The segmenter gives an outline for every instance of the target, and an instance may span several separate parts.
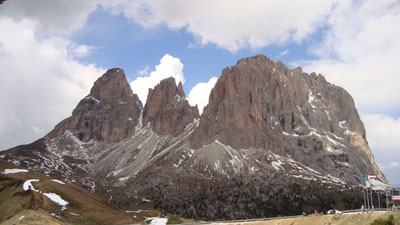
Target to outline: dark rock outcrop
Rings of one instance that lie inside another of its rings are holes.
[[[198,108],[190,106],[185,97],[181,81],[177,87],[174,78],[170,77],[161,81],[154,89],[149,89],[149,91],[146,104],[143,111],[143,123],[146,124],[152,122],[154,131],[160,134],[171,134],[175,136],[181,133],[187,125],[199,116]]]
[[[132,136],[135,131],[135,127],[138,123],[138,119],[142,108],[142,104],[135,93],[133,94],[122,69],[115,68],[108,71],[94,83],[89,95],[82,99],[72,113],[72,116],[64,120],[56,126],[54,130],[49,133],[46,137],[53,138],[61,135],[67,130],[72,130],[76,132],[76,136],[82,141],[86,142],[91,140],[117,142]]]

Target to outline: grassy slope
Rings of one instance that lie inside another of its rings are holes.
[[[11,218],[17,214],[27,209],[36,210],[41,209],[45,212],[57,215],[60,221],[76,224],[120,224],[125,223],[140,222],[144,220],[143,216],[138,213],[134,219],[132,213],[129,214],[106,203],[99,197],[77,185],[71,183],[61,184],[51,181],[51,178],[39,173],[32,171],[27,173],[5,174],[1,174],[6,168],[15,168],[17,167],[0,160],[0,223]],[[55,193],[59,195],[65,200],[69,202],[66,210],[61,210],[61,206],[57,205],[41,194],[31,191],[23,191],[22,184],[29,179],[38,179],[41,181],[32,183],[35,188],[45,193]],[[54,221],[58,219],[53,217]]]

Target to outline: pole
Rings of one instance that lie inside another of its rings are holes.
[[[370,204],[369,197],[368,188],[367,186],[366,191],[367,201],[368,209],[370,209]]]
[[[392,199],[391,203],[392,203],[391,209],[393,210],[394,201]],[[391,193],[391,199],[393,196],[393,188],[392,186]]]
[[[366,203],[365,190],[365,186],[363,186],[363,191],[364,205],[365,210],[367,207]]]
[[[387,210],[389,210],[389,202],[388,195],[388,191],[386,188],[386,200]]]
[[[370,190],[371,199],[370,197],[371,201],[371,205],[372,211],[374,209],[373,202],[373,190],[371,186],[371,192]]]
[[[379,210],[381,208],[380,201],[380,191],[378,191],[378,204]]]

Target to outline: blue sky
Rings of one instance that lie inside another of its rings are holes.
[[[150,29],[146,29],[121,15],[114,15],[100,6],[95,11],[91,13],[84,27],[73,34],[71,38],[74,42],[80,45],[88,45],[97,47],[93,53],[86,57],[77,59],[84,63],[94,63],[98,66],[105,68],[119,67],[124,69],[128,79],[133,80],[139,75],[138,72],[146,67],[153,68],[160,63],[160,59],[167,53],[180,59],[184,65],[183,71],[186,81],[184,87],[186,95],[198,82],[206,82],[213,76],[219,76],[223,68],[229,66],[233,66],[238,59],[258,54],[264,54],[276,60],[280,60],[287,65],[291,62],[297,59],[310,60],[316,58],[307,52],[308,44],[315,42],[320,37],[320,33],[317,32],[302,43],[276,44],[256,49],[241,49],[235,52],[231,52],[216,45],[211,43],[204,46],[197,45],[193,35],[185,31],[185,27],[174,31],[162,24]],[[287,51],[289,51],[285,54],[281,54]]]
[[[44,135],[53,128],[55,124],[70,115],[77,102],[88,93],[94,81],[107,69],[114,67],[123,68],[133,89],[144,99],[148,88],[153,86],[169,72],[178,80],[185,80],[184,89],[191,104],[205,105],[209,92],[224,67],[234,65],[238,59],[262,53],[274,60],[280,60],[290,67],[301,66],[305,72],[315,72],[323,74],[329,82],[343,87],[351,93],[367,130],[367,137],[377,162],[392,183],[400,186],[400,102],[398,62],[400,58],[400,3],[396,0],[375,1],[339,0],[310,0],[299,2],[288,0],[271,1],[255,0],[251,2],[238,0],[203,1],[179,0],[117,0],[113,1],[95,0],[84,0],[71,4],[66,0],[13,0],[0,4],[0,66],[3,72],[0,78],[0,100],[4,104],[0,111],[0,149],[31,142]]]

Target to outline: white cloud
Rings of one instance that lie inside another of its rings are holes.
[[[370,145],[372,149],[380,149],[379,152],[380,152],[379,156],[384,156],[388,157],[388,162],[395,158],[400,159],[400,118],[394,118],[390,116],[382,114],[362,114],[362,120],[364,121],[367,133],[367,137]]]
[[[388,167],[391,168],[400,168],[400,163],[396,162],[391,162]]]
[[[77,30],[83,27],[90,13],[95,10],[99,1],[93,0],[81,0],[72,2],[69,0],[33,0],[35,1],[27,0],[13,0],[11,1],[5,1],[0,8],[0,15],[18,20],[29,19],[38,23],[37,32],[41,34],[57,34],[68,35]]]
[[[96,48],[92,46],[84,45],[79,45],[71,44],[70,48],[69,46],[69,51],[71,55],[71,56],[79,58],[80,57],[84,57],[89,55],[93,53],[93,52]]]
[[[139,77],[135,80],[130,83],[133,93],[136,93],[143,104],[146,104],[147,97],[149,88],[152,88],[158,84],[162,80],[169,77],[174,76],[177,86],[181,81],[183,85],[185,81],[183,73],[183,65],[178,57],[176,58],[166,53],[160,60],[160,64],[155,67],[155,70],[146,76]],[[140,75],[147,73],[146,67],[143,71],[139,71]]]
[[[289,52],[289,50],[287,49],[283,51],[280,53],[280,56],[284,56],[288,54]]]
[[[39,27],[38,23],[29,19],[16,20],[5,17],[0,17],[0,67],[2,71],[0,78],[0,100],[3,104],[0,108],[0,149],[8,148],[16,145],[30,142],[42,136],[53,128],[59,122],[70,115],[72,110],[81,98],[88,94],[95,79],[104,71],[91,64],[87,65],[77,62],[74,58],[75,53],[70,51],[81,47],[70,41],[52,36],[42,37],[37,36]]]
[[[305,71],[322,73],[328,81],[343,87],[350,92],[354,99],[357,107],[362,114],[362,118],[366,127],[367,137],[376,160],[391,182],[399,182],[400,175],[393,167],[393,159],[400,159],[400,121],[398,112],[400,111],[400,93],[398,89],[399,78],[400,38],[400,3],[396,0],[389,0],[377,1],[373,0],[355,1],[340,0],[330,15],[327,24],[327,29],[323,34],[321,43],[310,48],[310,52],[317,56],[317,60],[298,62]]]
[[[313,32],[324,20],[337,0],[328,0],[322,1],[318,0],[296,1],[287,0],[273,1],[255,0],[250,2],[238,0],[218,0],[220,1],[208,0],[199,1],[191,0],[177,0],[173,1],[165,0],[139,0],[135,1],[126,1],[121,5],[113,7],[114,12],[121,11],[127,18],[131,18],[137,23],[147,28],[154,27],[163,23],[173,30],[183,29],[194,35],[199,44],[204,45],[212,43],[222,48],[232,51],[236,51],[241,48],[261,48],[273,43],[300,42]]]
[[[399,171],[400,165],[400,161],[392,161],[395,160],[400,160],[400,118],[394,118],[390,116],[381,114],[363,114],[362,118],[365,124],[367,133],[367,138],[376,160],[379,166],[384,172],[388,179],[393,183],[400,183],[400,175]]]
[[[211,77],[209,81],[206,83],[203,82],[199,83],[192,88],[188,96],[188,98],[189,104],[193,106],[197,105],[199,110],[200,114],[202,113],[205,106],[207,106],[209,100],[209,96],[212,89],[215,85],[218,79],[217,77]]]
[[[137,73],[139,76],[144,77],[144,76],[148,76],[150,72],[150,68],[149,66],[145,66],[142,70],[138,70]]]
[[[400,92],[398,91],[400,47],[399,43],[400,35],[400,5],[397,0],[386,0],[382,1],[368,0],[363,1],[343,1],[338,5],[330,16],[328,24],[330,28],[325,32],[323,40],[320,45],[312,47],[312,50],[320,59],[300,63],[304,68],[305,71],[315,71],[322,74],[331,82],[341,86],[348,90],[354,98],[358,108],[362,111],[372,113],[386,113],[400,110]]]

